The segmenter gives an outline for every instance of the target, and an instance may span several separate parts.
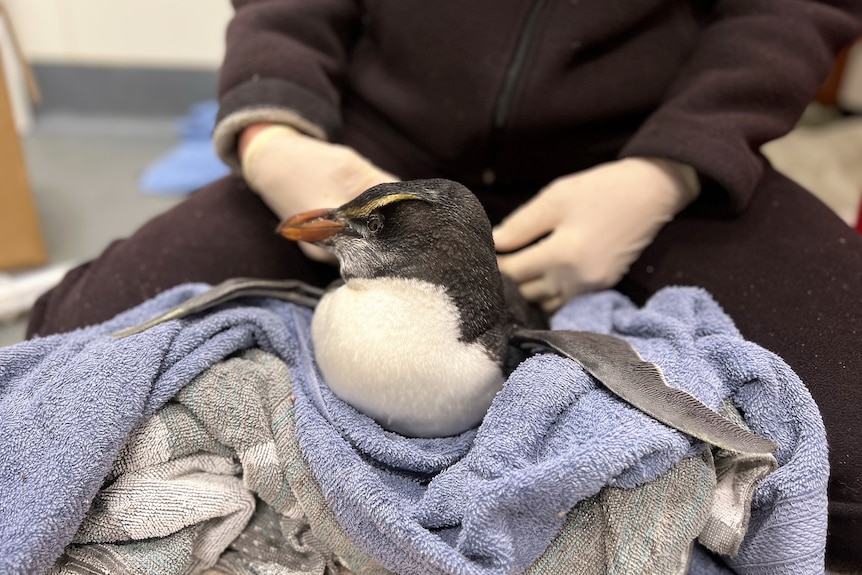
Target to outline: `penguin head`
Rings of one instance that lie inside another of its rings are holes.
[[[290,218],[279,225],[278,232],[288,239],[308,242],[327,248],[339,259],[342,279],[390,277],[415,278],[439,284],[450,284],[462,275],[484,274],[492,284],[499,275],[490,224],[482,206],[470,190],[455,182],[442,179],[434,179],[380,184],[367,190],[351,201],[337,208],[311,211]]]

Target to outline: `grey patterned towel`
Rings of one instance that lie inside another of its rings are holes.
[[[73,541],[53,570],[53,574],[178,575],[202,572],[231,575],[336,575],[350,573],[347,564],[359,573],[375,575],[389,572],[358,550],[336,521],[296,444],[291,381],[283,361],[261,350],[250,350],[209,368],[134,432],[115,463]],[[715,517],[711,512],[716,479],[711,455],[687,459],[655,481],[635,489],[608,488],[581,503],[569,516],[564,528],[545,553],[526,572],[532,575],[657,573],[684,573],[692,541]]]

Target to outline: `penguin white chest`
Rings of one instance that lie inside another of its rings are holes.
[[[316,309],[312,323],[312,335],[316,359],[327,384],[337,396],[390,430],[410,436],[429,437],[454,435],[475,426],[480,422],[503,382],[500,366],[488,355],[480,344],[461,342],[458,310],[443,288],[418,280],[383,278],[366,280],[355,280],[325,295]]]

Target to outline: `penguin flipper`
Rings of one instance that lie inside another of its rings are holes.
[[[549,330],[532,330],[516,328],[512,337],[512,344],[535,352],[537,347],[547,348],[576,362],[614,394],[632,406],[670,427],[720,448],[742,453],[770,454],[778,447],[774,442],[736,425],[710,409],[689,393],[669,386],[659,366],[643,360],[637,352],[627,341],[613,336],[581,331]]]
[[[322,289],[297,280],[270,280],[251,278],[231,278],[191,298],[158,316],[137,325],[122,329],[111,335],[119,339],[140,333],[167,321],[188,316],[241,297],[270,297],[313,308],[317,305],[324,292]]]

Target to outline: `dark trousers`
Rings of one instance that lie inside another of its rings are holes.
[[[822,411],[830,444],[829,535],[827,555],[830,565],[862,565],[862,454],[855,446],[862,436],[862,239],[808,192],[769,169],[747,211],[734,218],[698,215],[697,210],[689,210],[667,225],[617,288],[640,304],[661,287],[672,285],[697,285],[709,291],[735,321],[744,336],[783,357],[807,385]],[[100,257],[71,271],[61,284],[38,301],[30,320],[29,335],[46,335],[104,321],[174,285],[192,281],[216,283],[230,277],[295,278],[323,286],[336,277],[336,269],[307,260],[294,244],[275,235],[276,218],[238,178],[227,177],[199,191],[170,211],[147,223],[130,238],[112,243]],[[493,221],[501,216],[487,197]]]

